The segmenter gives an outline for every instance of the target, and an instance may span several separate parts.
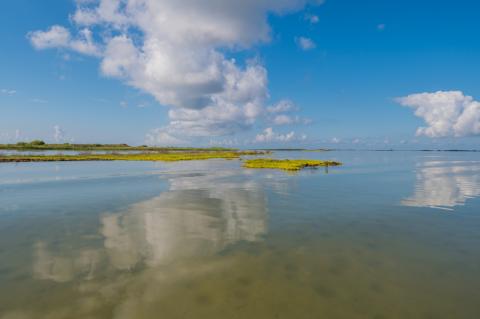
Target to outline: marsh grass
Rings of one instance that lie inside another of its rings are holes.
[[[252,168],[261,169],[259,168],[268,169],[278,169],[290,171],[297,171],[307,167],[332,166],[337,166],[342,164],[340,162],[332,161],[308,160],[292,160],[284,159],[286,160],[261,158],[262,159],[253,159],[245,160],[243,166],[247,168]]]
[[[182,161],[195,160],[218,159],[236,159],[246,155],[262,155],[266,152],[250,151],[204,151],[200,152],[173,152],[151,153],[125,154],[118,153],[102,154],[93,154],[83,153],[76,155],[10,155],[0,156],[0,162],[44,162],[67,161]]]
[[[217,147],[204,148],[184,147],[162,147],[142,145],[143,146],[131,146],[127,144],[72,144],[68,143],[58,144],[48,144],[40,140],[36,140],[29,142],[21,142],[14,144],[0,144],[0,149],[3,150],[48,150],[83,151],[163,151],[167,152],[172,151],[181,151],[200,152],[205,151],[209,152],[213,151],[222,152],[236,151],[236,149]]]

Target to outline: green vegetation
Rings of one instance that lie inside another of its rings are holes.
[[[0,162],[43,162],[66,161],[177,161],[198,160],[215,159],[219,158],[224,159],[236,159],[244,155],[262,155],[266,152],[248,151],[220,151],[184,152],[175,151],[175,152],[150,153],[128,154],[120,154],[116,153],[106,154],[89,154],[67,155],[8,155],[0,156]]]
[[[0,150],[56,150],[63,151],[61,150],[80,151],[196,151],[200,152],[203,151],[233,151],[236,149],[223,148],[219,147],[205,148],[181,147],[158,147],[142,145],[143,146],[131,146],[127,144],[71,144],[67,143],[59,144],[47,144],[43,141],[39,140],[35,140],[30,142],[21,142],[14,144],[0,144]]]
[[[332,166],[337,166],[342,164],[334,161],[306,160],[290,160],[286,159],[284,160],[260,158],[262,159],[254,159],[246,160],[243,166],[247,168],[256,168],[279,169],[291,171],[297,171],[307,167]]]

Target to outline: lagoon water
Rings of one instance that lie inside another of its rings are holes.
[[[242,169],[240,161],[216,160],[168,163],[134,162],[101,162],[0,164],[0,319],[113,318],[117,319],[170,318],[269,318],[461,319],[480,319],[480,153],[446,152],[366,152],[342,151],[319,153],[293,152],[273,154],[278,157],[338,160],[344,163],[342,167],[311,169],[294,174],[279,171]]]

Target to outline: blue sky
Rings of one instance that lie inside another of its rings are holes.
[[[49,141],[70,142],[127,143],[131,144],[228,145],[243,147],[281,146],[367,148],[477,147],[480,133],[480,94],[477,77],[480,72],[480,21],[477,17],[480,3],[473,1],[365,1],[329,0],[324,3],[296,0],[230,2],[225,0],[219,7],[218,0],[205,0],[201,9],[194,1],[142,0],[149,9],[148,18],[138,7],[134,13],[126,11],[128,1],[19,0],[3,2],[0,12],[0,35],[2,39],[0,54],[0,143],[39,138]],[[115,8],[110,13],[105,8],[107,3]],[[163,15],[167,18],[162,23],[155,19]]]

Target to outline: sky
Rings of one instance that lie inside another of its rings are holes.
[[[478,78],[480,71],[480,2],[471,0],[446,1],[320,0],[43,0],[3,1],[0,17],[0,144],[36,139],[60,143],[127,143],[133,145],[223,146],[243,148],[279,147],[324,147],[369,149],[480,148],[480,89]]]

